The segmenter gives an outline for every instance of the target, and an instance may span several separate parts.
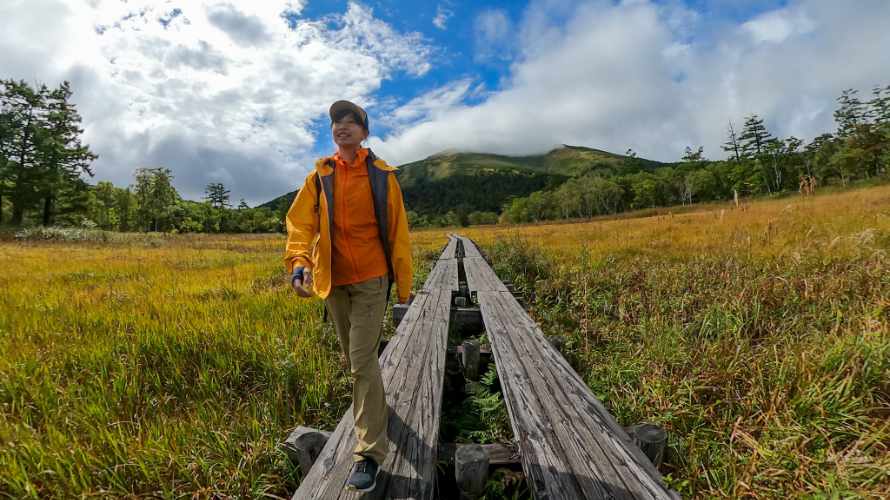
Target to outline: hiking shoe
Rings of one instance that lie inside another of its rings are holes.
[[[377,475],[379,471],[379,465],[372,459],[366,458],[354,464],[350,477],[347,483],[347,488],[361,492],[371,491],[375,488]]]

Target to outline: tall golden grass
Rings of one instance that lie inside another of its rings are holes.
[[[744,211],[716,205],[690,212],[562,224],[460,229],[487,249],[500,273],[528,291],[531,310],[547,332],[565,335],[577,370],[623,424],[652,419],[671,431],[671,451],[665,470],[672,485],[687,496],[778,497],[798,494],[881,497],[888,493],[890,360],[888,250],[890,246],[890,186],[831,195],[751,203]],[[276,445],[297,424],[331,429],[349,404],[348,381],[340,367],[335,334],[322,321],[319,301],[299,301],[288,289],[281,262],[282,236],[236,236],[111,237],[102,242],[0,241],[0,496],[33,498],[176,496],[289,497],[298,476]],[[448,229],[412,233],[421,281],[424,266],[444,243]]]

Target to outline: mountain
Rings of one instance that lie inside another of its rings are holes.
[[[658,162],[611,153],[591,148],[563,145],[541,155],[516,156],[448,151],[438,153],[422,160],[399,166],[399,181],[402,188],[407,209],[430,217],[441,216],[450,210],[499,212],[506,201],[513,197],[526,196],[533,192],[556,187],[569,178],[592,174],[608,176],[642,170],[649,170],[665,165]],[[291,192],[261,205],[273,209],[280,208],[283,201],[289,204],[296,192]]]

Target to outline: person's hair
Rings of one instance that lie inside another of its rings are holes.
[[[334,115],[331,123],[331,127],[333,127],[334,123],[338,122],[347,116],[352,116],[355,122],[361,126],[365,131],[365,132],[369,133],[368,125],[364,121],[359,114],[352,110],[348,109],[343,109],[337,111]]]

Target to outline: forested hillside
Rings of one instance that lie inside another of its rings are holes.
[[[514,198],[526,196],[537,191],[555,189],[571,178],[585,175],[614,176],[654,170],[666,164],[639,158],[632,152],[621,155],[584,147],[562,145],[544,154],[524,156],[515,156],[447,151],[399,167],[399,178],[412,225],[418,226],[459,225],[496,222],[504,206]],[[279,210],[293,199],[294,191],[259,206]]]
[[[747,116],[740,129],[729,121],[726,131],[726,141],[722,148],[728,159],[709,162],[702,147],[688,147],[680,162],[655,168],[612,172],[596,169],[581,173],[556,188],[545,189],[512,200],[504,206],[499,220],[512,223],[571,218],[582,218],[616,213],[628,210],[732,199],[741,196],[764,196],[796,191],[808,194],[827,184],[847,185],[852,181],[886,177],[890,163],[890,86],[874,88],[870,99],[861,99],[856,90],[846,89],[838,99],[838,107],[834,114],[838,130],[815,137],[809,144],[794,136],[783,138],[773,136],[760,116],[753,114]]]
[[[567,218],[586,218],[631,210],[800,191],[808,194],[828,184],[845,186],[852,181],[885,179],[890,163],[890,86],[874,88],[869,99],[860,98],[856,90],[843,90],[834,115],[838,129],[807,142],[795,137],[774,137],[758,114],[748,115],[740,127],[729,121],[726,126],[725,160],[709,161],[702,147],[689,146],[677,163],[662,163],[640,158],[631,149],[622,155],[584,147],[563,145],[541,155],[517,156],[447,151],[399,167],[399,175],[412,227],[531,222]],[[55,89],[9,80],[0,80],[0,224],[93,227],[121,231],[201,232],[263,232],[284,230],[283,219],[295,193],[290,192],[252,209],[242,199],[235,209],[229,201],[229,188],[219,183],[208,183],[203,201],[184,200],[173,186],[174,172],[163,166],[136,168],[132,185],[120,188],[104,181],[92,186],[85,180],[93,174],[92,162],[97,156],[81,140],[81,118],[71,100],[73,90],[66,81]]]

